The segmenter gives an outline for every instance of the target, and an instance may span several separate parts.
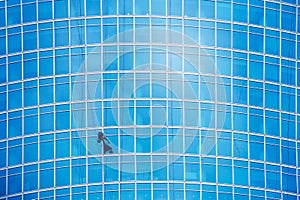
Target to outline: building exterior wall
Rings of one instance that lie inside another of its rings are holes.
[[[221,1],[195,0],[34,0],[1,0],[0,5],[0,199],[135,199],[139,200],[186,199],[290,199],[299,199],[299,113],[298,44],[298,5],[296,0],[275,1],[245,0]],[[113,153],[105,153],[102,149],[103,143],[97,143],[97,133],[102,131],[110,142]]]

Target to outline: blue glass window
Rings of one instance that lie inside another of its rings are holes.
[[[38,144],[36,143],[29,143],[31,144],[26,144],[24,147],[24,162],[34,162],[38,161]],[[37,138],[35,138],[35,141],[37,141]]]
[[[56,96],[55,101],[58,102],[65,102],[70,100],[69,93],[70,93],[69,84],[67,83],[65,84],[60,84],[56,85],[55,89],[56,91]]]
[[[49,86],[41,86],[39,87],[40,91],[39,94],[40,104],[54,103],[53,102],[53,86],[51,85],[47,85]]]
[[[217,32],[217,46],[219,47],[230,48],[231,46],[231,32],[227,30],[222,30],[218,29]]]
[[[41,170],[40,173],[40,187],[41,189],[46,188],[50,188],[54,186],[54,170],[50,168],[51,169]]]
[[[247,23],[248,22],[247,17],[248,10],[246,5],[234,4],[233,5],[233,19],[234,21]]]
[[[84,184],[86,181],[86,169],[85,165],[81,166],[72,166],[72,184]]]
[[[281,109],[289,112],[294,112],[295,110],[295,96],[294,94],[282,93],[281,96]]]
[[[205,182],[210,182],[215,183],[216,181],[216,166],[211,164],[202,164],[202,181]]]
[[[247,60],[235,59],[233,59],[233,75],[236,76],[245,77],[246,79],[247,75]]]
[[[67,46],[69,43],[69,33],[67,28],[57,28],[59,29],[55,29],[55,46]]]
[[[1,177],[0,180],[0,194],[1,196],[5,196],[6,194],[6,177]]]
[[[38,119],[37,115],[33,115],[31,116],[26,116],[24,119],[24,134],[30,134],[37,133],[38,131]]]
[[[85,1],[83,0],[78,0],[74,1],[70,1],[70,16],[73,17],[80,17],[85,15],[84,9],[84,5]]]
[[[26,32],[25,34],[24,32],[23,38],[23,42],[24,48],[23,46],[24,51],[36,49],[37,47],[37,32]]]
[[[152,5],[151,8],[152,15],[158,15],[165,16],[166,5],[165,0],[151,0]],[[161,6],[156,6],[159,5]]]
[[[7,24],[9,25],[20,24],[21,22],[21,11],[20,6],[12,6],[14,7],[9,7],[7,10]]]
[[[265,39],[265,51],[268,55],[269,54],[279,55],[279,47],[280,43],[279,38],[266,36]]]
[[[231,6],[230,2],[223,2],[217,1],[217,19],[223,20],[227,20],[230,21],[231,17]]]
[[[70,184],[70,168],[68,167],[62,166],[64,167],[60,167],[56,168],[56,186],[65,186]],[[60,163],[59,165],[61,165]]]
[[[52,19],[52,2],[39,2],[38,7],[39,11],[38,9],[38,16],[39,20],[43,20]]]
[[[102,0],[102,14],[105,15],[116,15],[117,11],[116,10],[117,5],[116,0]]]
[[[104,19],[103,21],[103,42],[111,37],[115,39],[113,40],[116,40],[114,36],[117,34],[117,26],[113,24],[105,24]],[[109,20],[112,21],[107,23],[115,23],[115,20]],[[109,41],[112,42],[113,42],[111,38]]]
[[[281,83],[291,85],[295,85],[295,68],[287,67],[282,66],[281,69]]]
[[[285,30],[293,31],[294,32],[296,28],[296,18],[295,14],[290,13],[286,12],[281,12],[281,21],[285,23],[281,23],[281,28]]]
[[[69,112],[65,111],[67,112],[57,112],[56,115],[56,130],[58,130],[69,129],[70,125],[70,116]]]
[[[202,28],[200,30],[200,44],[203,45],[211,46],[215,46],[215,31],[214,29]]]
[[[20,90],[15,90],[17,91],[12,91],[8,93],[8,109],[13,109],[22,107],[22,91]]]
[[[232,182],[232,168],[233,167],[229,166],[224,165],[226,166],[219,165],[218,168],[218,183],[231,184]]]
[[[173,1],[168,1],[168,15],[173,16],[182,16],[182,0],[171,0]]]
[[[262,53],[263,51],[263,37],[262,35],[254,34],[249,34],[249,50],[251,51],[258,52]]]
[[[243,86],[239,86],[235,85],[233,87],[233,101],[234,103],[247,104],[247,88]]]
[[[8,66],[8,81],[12,81],[21,80],[22,78],[22,63],[20,62],[13,62],[15,63],[10,63]]]
[[[249,94],[252,94],[248,96],[250,97],[249,101],[250,106],[251,105],[258,106],[262,107],[263,105],[263,91],[262,89],[254,88],[250,88],[249,90]]]
[[[229,75],[231,75],[231,59],[229,58],[217,57],[217,72],[223,75],[231,76]]]
[[[296,178],[296,176],[295,175],[289,174],[283,172],[282,175],[282,188],[284,191],[293,192],[295,193],[297,189]],[[287,170],[285,167],[284,171]],[[291,170],[292,172],[292,169]]]
[[[278,172],[274,171],[267,171],[266,174],[266,184],[268,188],[276,190],[280,190],[280,174],[278,170]]]
[[[37,60],[27,60],[29,61],[25,61],[23,67],[24,65],[24,79],[28,78],[32,78],[37,77]]]
[[[37,88],[35,87],[31,87],[33,88],[28,88],[24,89],[24,106],[32,106],[37,105]]]
[[[270,91],[266,90],[265,93],[265,106],[269,108],[278,109],[279,107],[279,93],[274,91]]]
[[[234,119],[233,125],[235,130],[246,131],[247,131],[247,115],[243,114],[234,113],[233,118],[234,116],[233,120]]]
[[[0,53],[1,55],[6,53],[6,37],[0,37]]]
[[[279,119],[275,118],[267,117],[266,119],[265,117],[266,129],[265,127],[266,131],[266,134],[275,136],[279,136]]]
[[[278,65],[266,64],[265,65],[265,74],[266,78],[265,76],[266,81],[279,82],[279,67]]]
[[[241,134],[234,134],[234,139],[233,143],[234,149],[233,155],[234,153],[234,157],[245,158],[247,159],[248,157],[248,146],[247,135]]]
[[[54,124],[53,113],[49,113],[47,114],[41,114],[40,117],[40,131],[43,132],[53,131],[54,129]],[[47,152],[47,148],[45,148],[44,151]]]
[[[100,26],[87,26],[87,44],[100,43],[101,41]]]
[[[264,148],[263,137],[255,136],[250,136],[250,158],[256,160],[262,160],[263,162],[264,158]]]
[[[53,46],[53,32],[50,28],[49,30],[40,30],[39,33],[39,47],[42,48],[49,48]]]
[[[69,57],[65,56],[57,56],[55,60],[55,74],[68,74],[69,72]]]
[[[296,45],[295,41],[288,40],[282,39],[281,42],[282,47],[281,48],[281,55],[284,57],[295,58],[296,54],[295,49],[295,45]]]
[[[259,7],[250,6],[249,9],[249,23],[259,25],[264,25],[264,9]]]
[[[234,31],[233,34],[233,48],[237,49],[246,50],[247,50],[247,33],[245,32],[240,32]]]
[[[280,12],[276,10],[266,9],[266,26],[274,28],[279,28],[280,22]]]
[[[184,15],[190,17],[198,17],[198,10],[199,8],[198,1],[190,0],[184,0]]]
[[[88,0],[90,1],[86,1],[86,15],[88,16],[92,16],[96,15],[94,16],[100,15],[100,1],[98,0]]]
[[[16,175],[10,175],[8,178],[8,194],[12,194],[22,192],[22,175],[20,174]]]
[[[4,8],[0,8],[0,27],[5,26],[6,22],[5,19],[6,21],[5,10]]]
[[[5,111],[6,109],[6,101],[7,103],[6,98],[6,93],[0,93],[0,111]]]
[[[264,175],[265,175],[263,170],[255,169],[251,169],[250,172],[250,185],[252,186],[259,187],[263,188],[264,186]]]
[[[72,27],[70,31],[71,31],[71,45],[80,45],[85,44],[85,33],[84,28],[85,27],[77,25],[79,26],[77,27]]]
[[[21,35],[22,34],[16,34],[14,35],[9,35],[8,38],[8,53],[13,53],[18,52],[22,50]]]
[[[94,165],[89,165],[88,168],[88,175],[89,173],[88,181],[89,183],[93,183],[102,182],[102,173],[100,173],[98,172],[102,170],[102,165],[100,164],[92,164]]]
[[[215,1],[205,0],[201,0],[200,3],[200,17],[203,18],[210,18],[214,19],[215,17]]]
[[[67,18],[68,16],[68,0],[62,0],[58,1],[54,1],[54,17],[55,19],[60,18]]]
[[[8,124],[8,137],[14,137],[22,135],[22,119],[20,118],[16,118],[12,119],[9,119]]]
[[[248,184],[248,169],[245,167],[235,167],[234,170],[234,181],[235,185],[242,185],[247,186]]]
[[[8,166],[10,166],[17,165],[22,163],[22,147],[19,145],[20,146],[10,147],[8,150],[9,157],[8,158]]]
[[[34,3],[30,3],[32,4],[24,4],[22,8],[23,8],[23,23],[29,22],[36,21],[37,16],[36,15],[36,4]]]
[[[39,60],[39,71],[40,69],[39,74],[41,76],[46,76],[53,75],[53,58],[43,58]]]
[[[119,0],[119,15],[130,15],[128,14],[132,15],[133,13],[133,0]]]

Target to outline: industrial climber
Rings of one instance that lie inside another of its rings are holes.
[[[109,152],[110,154],[113,153],[111,146],[110,145],[109,146],[110,142],[104,134],[103,132],[98,132],[98,137],[97,141],[98,143],[102,142],[103,144],[103,154],[106,154],[104,153]]]

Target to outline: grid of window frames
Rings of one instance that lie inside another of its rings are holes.
[[[293,200],[299,198],[300,152],[299,134],[300,84],[298,62],[300,56],[298,36],[300,18],[297,0],[272,1],[248,0],[219,1],[201,0],[55,0],[2,0],[0,7],[0,199],[174,199],[286,199]],[[98,130],[102,130],[116,148],[113,154],[103,155],[100,148],[91,153],[87,147],[95,145]],[[165,87],[174,83],[182,88],[187,81],[193,89],[194,98],[190,99],[182,94],[175,95]],[[153,36],[156,29],[173,31],[182,35],[181,39],[172,41],[167,34],[160,37]],[[199,117],[198,124],[189,124],[183,120],[191,103],[191,108]],[[133,94],[125,99],[122,95],[126,78],[132,78]],[[182,138],[178,153],[167,146],[176,136]],[[207,154],[202,152],[201,145],[208,137],[215,144]],[[190,57],[197,57],[196,70],[185,60]],[[209,121],[218,119],[218,115],[225,116],[222,126]],[[151,31],[141,37],[134,31],[145,28]],[[139,80],[150,83],[140,90],[136,86]],[[176,65],[176,73],[168,72],[166,66]],[[125,109],[133,120],[122,119]],[[75,88],[82,88],[81,95],[72,95]],[[140,166],[150,166],[148,170],[138,173]],[[90,95],[88,87],[96,88],[95,94]],[[225,92],[226,96],[218,96],[219,87]],[[93,123],[94,118],[88,113],[96,113],[97,123]],[[192,45],[185,41],[185,36],[193,40]],[[208,56],[213,64],[209,65],[205,62]],[[184,144],[193,135],[191,144]],[[155,115],[156,111],[163,112],[162,116]],[[117,37],[127,31],[126,37]],[[112,57],[117,58],[112,62],[108,62]],[[81,116],[79,121],[73,116]],[[142,71],[139,67],[145,65]]]

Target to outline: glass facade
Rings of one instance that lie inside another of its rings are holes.
[[[228,199],[243,200],[278,199],[299,200],[300,162],[300,77],[300,53],[299,48],[300,10],[296,0],[271,1],[251,0],[214,1],[202,0],[0,0],[0,199],[14,200],[51,199],[108,199],[137,200]],[[113,153],[103,151],[104,141],[97,142],[97,132],[103,132]]]

